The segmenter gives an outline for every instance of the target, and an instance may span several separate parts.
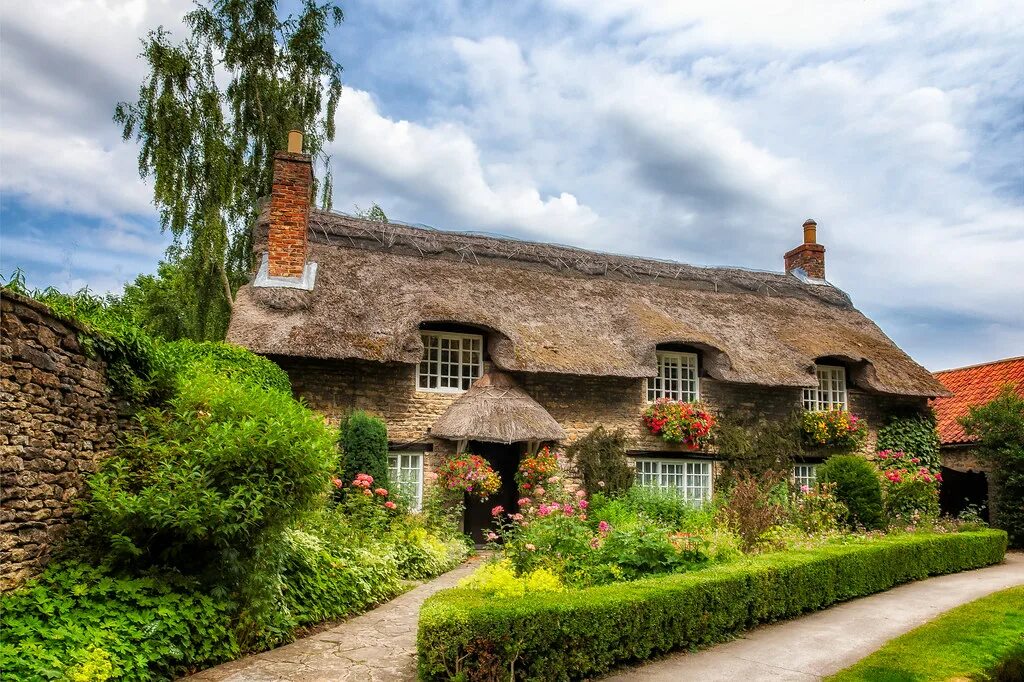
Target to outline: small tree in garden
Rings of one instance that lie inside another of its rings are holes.
[[[1011,384],[1006,384],[996,399],[982,406],[972,407],[962,423],[968,434],[979,438],[981,455],[993,465],[994,489],[996,499],[994,524],[1008,532],[1011,546],[1024,547],[1024,399]]]
[[[846,520],[849,525],[860,525],[872,530],[881,527],[883,506],[881,480],[874,466],[862,457],[855,455],[836,455],[827,460],[817,471],[817,480],[822,483],[833,483],[835,496],[847,507],[849,513]]]
[[[620,428],[610,432],[602,426],[598,426],[588,434],[575,442],[566,449],[567,456],[574,461],[583,480],[583,486],[589,496],[598,492],[611,493],[627,490],[632,486],[635,479],[635,473],[628,463],[626,456],[627,437],[625,431]]]
[[[389,488],[388,463],[388,446],[387,429],[385,423],[380,419],[361,411],[355,411],[345,419],[340,428],[340,442],[342,450],[342,478],[352,478],[361,473],[370,475],[379,487]]]

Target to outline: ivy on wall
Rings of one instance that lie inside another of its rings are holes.
[[[878,429],[877,451],[889,450],[907,453],[921,459],[922,464],[935,472],[941,467],[940,445],[934,414],[930,412],[904,416],[891,416],[884,425]]]

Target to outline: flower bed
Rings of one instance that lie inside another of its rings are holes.
[[[1001,531],[987,530],[945,534],[911,534],[829,545],[813,550],[766,554],[686,573],[578,590],[538,592],[498,600],[474,589],[446,590],[428,599],[420,611],[418,638],[420,679],[435,680],[454,678],[578,679],[600,674],[621,663],[648,659],[672,650],[710,644],[755,625],[825,607],[840,601],[882,591],[904,582],[989,565],[1003,560],[1008,536]]]

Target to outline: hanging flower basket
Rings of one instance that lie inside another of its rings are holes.
[[[516,475],[516,480],[520,491],[525,495],[531,495],[540,486],[544,485],[551,478],[560,474],[557,454],[550,451],[549,447],[545,446],[537,454],[523,459]]]
[[[803,432],[806,443],[811,446],[834,447],[853,449],[860,445],[867,434],[867,428],[865,422],[855,414],[844,410],[831,410],[827,411],[808,411],[803,414]]]
[[[705,407],[702,403],[683,402],[662,398],[647,407],[642,416],[643,421],[651,432],[669,443],[682,443],[693,450],[707,443],[712,429],[716,423],[716,419]]]
[[[462,492],[484,500],[501,489],[501,481],[500,477],[487,462],[483,457],[471,454],[462,454],[448,459],[442,464],[437,473],[437,483],[450,492]]]

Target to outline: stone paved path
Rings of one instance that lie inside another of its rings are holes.
[[[736,640],[694,653],[679,653],[645,665],[620,671],[606,679],[641,682],[680,682],[690,680],[705,682],[764,682],[818,680],[845,668],[880,648],[884,643],[935,618],[942,612],[1000,590],[1024,583],[1024,552],[1009,553],[1005,562],[997,566],[915,582],[875,595],[851,601],[796,619],[754,629]]]
[[[332,628],[265,653],[258,654],[206,670],[186,679],[190,682],[262,682],[280,681],[389,682],[416,679],[416,662],[415,641],[419,609],[425,599],[436,592],[454,585],[478,566],[483,557],[477,556],[458,568],[418,587],[375,609]]]

